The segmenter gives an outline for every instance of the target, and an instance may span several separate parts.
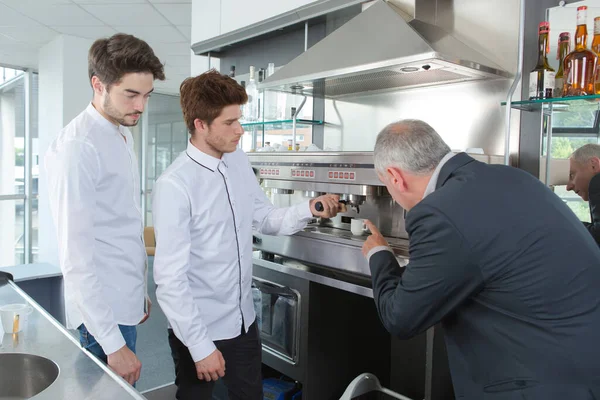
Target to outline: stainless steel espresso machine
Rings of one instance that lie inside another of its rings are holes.
[[[369,219],[376,225],[387,239],[400,260],[405,264],[408,250],[407,236],[404,226],[404,210],[394,202],[384,186],[379,180],[374,168],[372,152],[312,153],[288,152],[290,153],[258,153],[250,154],[251,164],[261,181],[261,185],[275,206],[288,206],[326,193],[339,194],[340,200],[346,204],[348,210],[331,219],[317,219],[302,232],[290,237],[279,237],[256,235],[256,248],[266,252],[277,254],[294,259],[364,276],[370,276],[369,268],[361,253],[362,245],[366,239],[366,235],[353,235],[350,228],[352,219]]]
[[[346,211],[331,219],[317,218],[302,231],[290,236],[272,236],[254,233],[253,292],[263,347],[263,363],[274,370],[274,375],[283,374],[302,385],[302,400],[339,399],[347,385],[359,374],[369,372],[375,374],[384,386],[413,399],[437,399],[430,394],[433,383],[433,336],[424,333],[408,341],[401,341],[390,336],[381,323],[375,307],[369,267],[361,252],[362,246],[368,235],[354,235],[351,231],[351,221],[358,218],[371,220],[388,240],[401,265],[408,262],[408,240],[404,225],[404,210],[394,202],[375,172],[372,152],[313,153],[297,152],[249,153],[250,161],[264,191],[275,206],[284,207],[299,203],[326,193],[339,194],[340,200],[346,204]],[[445,395],[437,398],[452,399]]]

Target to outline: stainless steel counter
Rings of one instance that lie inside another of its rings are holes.
[[[48,388],[32,398],[38,400],[85,399],[93,400],[108,399],[112,400],[129,399],[146,399],[144,397],[106,366],[83,350],[76,339],[50,315],[12,282],[3,286],[0,280],[0,306],[13,303],[27,303],[33,307],[33,312],[28,316],[28,320],[22,331],[17,334],[4,334],[1,326],[0,354],[7,353],[25,353],[45,357],[57,364],[60,370],[58,377]]]
[[[338,270],[370,277],[371,273],[368,263],[362,253],[362,247],[368,235],[356,236],[345,230],[328,227],[309,225],[302,231],[290,236],[274,236],[261,234],[254,232],[253,248],[269,253],[277,254],[287,258],[307,263],[333,268]],[[385,237],[394,252],[400,265],[405,266],[408,262],[408,240],[404,239]]]

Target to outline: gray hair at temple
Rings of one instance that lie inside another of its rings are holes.
[[[570,158],[574,160],[579,164],[584,164],[590,160],[591,158],[596,157],[600,158],[600,144],[587,144],[582,146],[573,152]]]
[[[425,175],[432,172],[446,154],[450,152],[450,148],[430,125],[420,120],[406,119],[389,124],[378,134],[374,151],[374,163],[378,174],[384,174],[388,167],[395,167],[416,175]]]

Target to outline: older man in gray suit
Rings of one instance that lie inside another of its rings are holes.
[[[410,338],[441,321],[444,329],[456,398],[478,400],[577,400],[600,399],[600,347],[597,342],[600,329],[600,251],[593,239],[567,206],[536,178],[521,170],[507,166],[482,164],[464,153],[454,154],[433,129],[423,121],[405,120],[389,125],[379,134],[375,148],[375,165],[381,180],[395,200],[407,210],[406,227],[410,241],[410,263],[402,269],[376,227],[369,223],[372,234],[362,248],[370,263],[375,301],[382,322],[391,333],[402,338]]]

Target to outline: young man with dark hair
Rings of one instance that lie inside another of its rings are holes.
[[[244,131],[240,124],[241,106],[247,102],[245,90],[233,79],[213,70],[184,81],[180,89],[182,110],[191,138],[187,148],[159,178],[154,188],[153,217],[157,243],[154,270],[158,300],[171,325],[168,334],[176,371],[177,399],[211,400],[214,381],[223,376],[231,400],[262,400],[261,348],[251,293],[252,273],[252,228],[269,235],[290,235],[304,228],[309,220],[316,216],[329,218],[336,215],[339,207],[338,195],[325,195],[288,208],[275,208],[259,186],[246,154],[237,146]],[[325,209],[319,213],[314,206],[317,201],[321,201]]]
[[[150,303],[146,294],[146,257],[143,239],[143,221],[139,202],[140,182],[132,135],[127,127],[137,125],[152,90],[154,79],[165,80],[163,66],[147,43],[131,35],[117,34],[109,38],[96,40],[90,48],[88,58],[90,82],[93,90],[93,101],[60,132],[49,148],[45,158],[51,211],[57,231],[60,263],[64,278],[68,328],[79,330],[81,345],[106,363],[132,385],[139,379],[141,364],[135,354],[136,325],[145,321],[150,314]]]

